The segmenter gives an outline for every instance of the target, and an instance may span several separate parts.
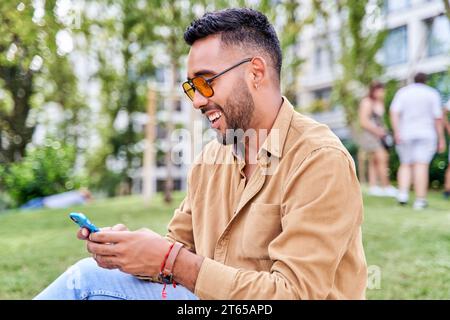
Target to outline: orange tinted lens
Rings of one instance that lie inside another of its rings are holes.
[[[191,100],[193,100],[195,91],[193,87],[187,82],[186,82],[182,84],[184,91]]]
[[[193,78],[192,81],[196,89],[205,97],[210,97],[213,95],[213,91],[211,87],[207,82],[206,80],[201,77],[195,77],[197,78]]]

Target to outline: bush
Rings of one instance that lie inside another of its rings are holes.
[[[0,181],[5,191],[13,201],[15,206],[21,205],[30,200],[37,197],[42,197],[67,191],[80,188],[82,185],[82,178],[76,175],[74,171],[74,166],[76,158],[76,152],[74,146],[61,146],[60,142],[47,140],[45,146],[29,149],[24,159],[20,162],[9,165],[0,172]]]

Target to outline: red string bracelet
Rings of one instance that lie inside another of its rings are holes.
[[[168,257],[174,245],[174,243],[172,243],[170,247],[163,260],[160,271],[160,276],[162,279],[163,273],[163,271]],[[163,286],[162,293],[162,298],[165,299],[166,299],[167,295],[166,288],[166,283],[165,281]],[[176,285],[176,284],[174,280],[173,281],[173,286],[175,289]]]

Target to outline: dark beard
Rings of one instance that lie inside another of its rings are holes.
[[[224,145],[236,144],[242,140],[245,131],[249,129],[250,124],[255,108],[253,100],[247,87],[243,80],[232,89],[233,94],[227,99],[225,107],[226,113],[221,107],[227,126],[224,134],[218,131],[216,132],[218,141]]]

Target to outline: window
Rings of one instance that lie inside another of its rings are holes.
[[[312,93],[313,97],[313,100],[309,106],[308,105],[309,112],[314,113],[319,113],[324,112],[330,110],[330,104],[332,88],[328,87],[324,88],[316,90],[315,89]]]
[[[326,45],[325,46],[325,41],[318,41],[314,52],[314,68],[319,71],[328,70],[331,68],[332,63],[331,59],[331,55]]]
[[[165,153],[161,150],[157,150],[156,157],[156,167],[160,168],[161,167],[165,167]]]
[[[157,127],[156,134],[156,138],[159,139],[166,139],[167,135],[167,131],[164,125],[162,124],[158,124]]]
[[[157,68],[156,71],[156,81],[159,83],[164,83],[165,81],[165,72],[164,68]]]
[[[384,3],[384,10],[388,13],[396,11],[410,7],[410,0],[386,0]]]
[[[322,53],[323,51],[321,47],[320,46],[315,48],[314,57],[314,65],[315,69],[319,69],[320,70],[322,66]]]
[[[390,30],[386,38],[384,45],[384,64],[388,66],[407,62],[408,58],[408,52],[407,26],[402,26],[397,28]]]
[[[330,99],[332,89],[330,88],[322,88],[324,89],[320,89],[313,92],[315,101],[316,100],[320,100],[329,101]]]
[[[182,110],[182,105],[181,100],[177,100],[175,103],[175,111],[177,112],[181,112]]]
[[[157,179],[157,184],[156,191],[158,192],[162,192],[165,190],[165,186],[166,180],[162,179]],[[177,178],[176,178],[174,179],[173,180],[174,186],[173,190],[178,191],[182,189],[182,183],[181,179]]]
[[[428,56],[431,56],[448,53],[450,50],[450,23],[446,16],[442,15],[433,18],[425,21],[427,32],[427,52]]]

